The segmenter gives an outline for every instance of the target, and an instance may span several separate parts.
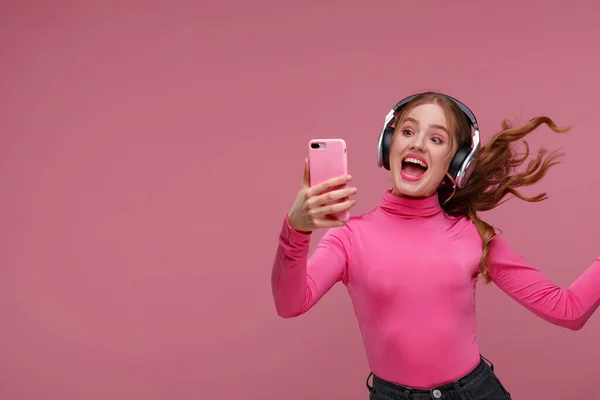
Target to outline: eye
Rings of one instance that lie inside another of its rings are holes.
[[[442,144],[443,142],[443,140],[436,136],[435,136],[430,139],[436,144]]]
[[[413,132],[409,129],[406,129],[402,130],[402,132],[405,136],[409,136],[413,134]]]

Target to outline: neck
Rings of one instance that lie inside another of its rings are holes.
[[[438,214],[444,211],[443,210],[439,202],[437,193],[427,197],[417,198],[394,194],[394,193],[391,189],[386,191],[380,204],[380,208],[387,213],[406,218],[415,218],[430,217]]]
[[[414,200],[425,199],[430,197],[433,195],[425,196],[411,196],[404,194],[400,192],[394,187],[389,191],[395,196],[411,200],[411,199]],[[437,196],[437,193],[433,193],[436,194]]]

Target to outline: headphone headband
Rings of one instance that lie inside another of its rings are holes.
[[[475,130],[479,131],[477,120],[473,112],[463,103],[455,98],[445,94],[437,93],[451,100],[456,104],[467,117],[471,125]],[[398,102],[387,115],[385,120],[384,129],[389,126],[398,111],[421,94],[414,94],[407,97]]]
[[[449,172],[453,178],[456,185],[460,188],[464,187],[470,176],[475,165],[475,159],[480,147],[479,126],[476,118],[474,114],[465,104],[451,96],[440,93],[436,93],[445,97],[454,102],[468,119],[472,130],[472,146],[459,148],[456,153],[450,164]],[[377,161],[379,167],[384,167],[389,170],[389,159],[388,161],[389,148],[394,131],[392,124],[397,113],[407,104],[423,93],[419,93],[407,97],[398,102],[385,117],[384,126],[379,138],[378,149],[378,157]]]

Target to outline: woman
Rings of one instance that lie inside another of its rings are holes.
[[[356,188],[346,185],[351,177],[337,177],[310,188],[308,163],[306,159],[303,184],[291,209],[284,219],[272,273],[272,289],[278,315],[288,318],[306,313],[338,280],[347,286],[362,334],[373,379],[372,387],[367,380],[371,399],[511,399],[509,394],[480,354],[476,338],[475,287],[479,275],[488,283],[492,281],[516,301],[548,322],[574,330],[580,329],[600,303],[600,257],[566,291],[559,288],[517,254],[491,226],[479,218],[477,212],[494,209],[508,193],[530,202],[543,201],[545,194],[530,198],[521,195],[517,188],[538,182],[557,161],[558,154],[540,151],[521,173],[513,169],[523,164],[529,155],[516,156],[510,146],[544,123],[556,132],[566,132],[547,117],[536,117],[523,127],[513,128],[505,121],[502,130],[480,149],[477,121],[469,109],[457,100],[442,94],[429,92],[410,97],[400,102],[388,115],[379,143],[378,164],[391,172],[393,187],[384,194],[378,207],[345,223],[333,219],[327,215],[353,207]],[[312,255],[308,257],[311,231],[328,228]],[[338,198],[346,200],[330,207],[323,205]]]

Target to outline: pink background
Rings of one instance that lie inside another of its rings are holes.
[[[48,2],[3,2],[0,18],[0,266],[0,400],[191,399],[367,399],[364,381],[369,371],[346,290],[339,284],[307,315],[289,321],[277,317],[271,300],[270,271],[280,225],[299,187],[307,141],[314,137],[343,137],[348,144],[350,170],[360,191],[354,214],[373,209],[391,182],[387,172],[376,168],[376,141],[386,112],[401,97],[426,89],[445,91],[464,100],[480,118],[484,143],[506,117],[522,122],[538,114],[548,114],[560,124],[576,126],[570,135],[558,136],[543,128],[529,139],[532,146],[559,146],[568,152],[563,164],[553,169],[544,182],[525,193],[549,192],[550,201],[533,205],[515,200],[486,215],[522,255],[562,286],[568,285],[600,254],[597,114],[600,68],[598,6],[585,2],[484,2],[318,1],[292,2]],[[497,372],[516,399],[595,398],[600,362],[600,315],[594,315],[582,331],[573,332],[545,323],[492,286],[478,286],[479,338],[483,353],[495,362]]]

